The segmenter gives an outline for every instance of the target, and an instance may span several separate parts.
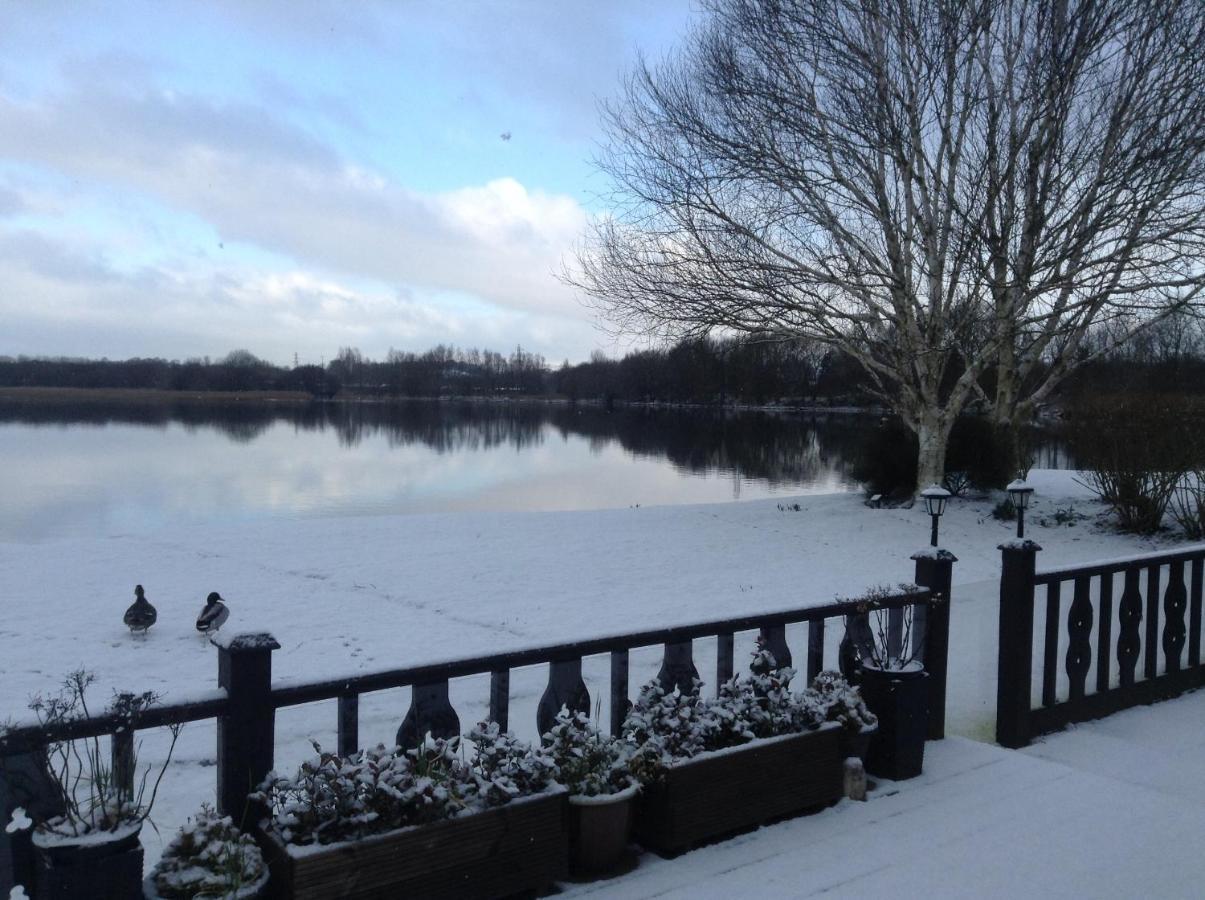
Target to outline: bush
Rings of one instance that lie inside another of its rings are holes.
[[[558,771],[557,780],[569,790],[572,795],[585,796],[611,795],[621,792],[637,783],[628,766],[628,746],[617,738],[604,734],[593,724],[585,713],[570,711],[563,706],[554,725],[544,737],[543,746]]]
[[[1085,472],[1082,482],[1113,510],[1122,530],[1145,534],[1157,532],[1177,488],[1202,457],[1201,425],[1204,418],[1201,403],[1185,397],[1159,395],[1129,396],[1080,400],[1066,410],[1070,420],[1066,430],[1071,451]]]
[[[261,852],[251,835],[238,831],[229,816],[220,816],[209,806],[203,805],[193,821],[184,825],[170,843],[152,872],[151,877],[156,893],[162,898],[233,897],[265,876],[265,865]]]
[[[1173,492],[1170,508],[1172,518],[1189,539],[1198,540],[1205,537],[1205,470],[1198,469],[1185,475]]]
[[[919,453],[917,436],[898,419],[885,419],[882,424],[867,436],[859,446],[851,472],[852,477],[865,486],[868,495],[880,494],[887,498],[898,499],[912,496],[917,489],[916,476]]]
[[[944,487],[960,497],[970,487],[982,490],[1002,488],[1016,477],[1017,471],[1026,466],[1026,460],[1017,460],[1012,437],[1007,430],[998,428],[982,416],[959,416],[952,427],[947,448]],[[889,419],[868,435],[859,447],[851,475],[864,485],[868,493],[896,499],[913,496],[917,488],[916,475],[919,453],[917,436],[898,419]]]

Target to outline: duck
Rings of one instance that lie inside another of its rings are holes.
[[[135,585],[135,601],[126,611],[123,618],[124,624],[128,626],[133,634],[145,634],[157,620],[157,612],[154,606],[146,599],[143,586]]]
[[[196,620],[196,629],[203,634],[215,633],[225,622],[229,616],[229,611],[219,593],[215,591],[208,594],[205,606]]]

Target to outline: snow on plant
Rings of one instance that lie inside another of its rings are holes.
[[[857,732],[865,728],[874,728],[878,722],[877,718],[867,707],[857,687],[851,685],[840,673],[833,671],[823,671],[818,673],[805,693],[811,705],[818,710],[825,721],[837,722],[848,731]]]
[[[475,744],[473,762],[465,762],[460,738],[436,739],[428,735],[419,747],[405,751],[378,745],[347,757],[323,751],[315,741],[316,758],[303,762],[296,775],[288,778],[271,772],[253,798],[269,806],[271,829],[287,844],[331,844],[449,818],[465,811],[471,812],[506,803],[515,798],[541,792],[555,782],[555,765],[547,754],[515,739],[509,732],[502,732],[495,723],[480,723],[468,736]]]
[[[790,667],[779,667],[773,655],[759,639],[748,676],[736,677],[722,684],[715,699],[705,699],[700,696],[701,682],[695,679],[692,692],[667,691],[655,680],[643,687],[624,724],[623,738],[633,746],[629,766],[642,782],[660,780],[666,766],[699,753],[739,745],[756,739],[803,732],[817,727],[824,719],[808,694],[794,695],[789,688],[795,673]]]
[[[54,788],[63,814],[38,823],[39,832],[65,838],[72,838],[139,825],[149,816],[160,784],[170,762],[182,726],[172,725],[169,750],[152,783],[150,779],[153,770],[150,765],[137,778],[137,747],[132,747],[125,764],[128,768],[127,777],[114,765],[110,754],[102,749],[99,737],[50,741],[34,754],[37,763]],[[52,735],[74,722],[91,717],[86,691],[96,678],[93,674],[81,669],[68,674],[58,695],[46,697],[36,695],[29,704],[41,727]],[[142,714],[159,701],[159,695],[149,691],[140,694],[116,693],[104,715],[118,718],[126,729],[134,730]]]
[[[541,748],[535,748],[519,740],[509,731],[503,732],[497,722],[481,722],[466,735],[475,747],[471,770],[475,780],[477,795],[489,806],[501,805],[517,797],[541,792],[556,780],[556,766],[550,755]]]
[[[555,723],[543,739],[544,747],[558,770],[557,780],[576,796],[595,796],[615,794],[637,784],[628,764],[628,745],[618,739],[601,732],[584,712],[571,712],[564,705],[557,716]]]
[[[265,874],[266,868],[261,852],[252,837],[239,831],[228,816],[220,816],[211,806],[203,805],[192,821],[182,826],[151,873],[156,894],[167,900],[207,897],[239,898],[244,893],[249,894]]]
[[[858,613],[846,616],[846,631],[856,651],[859,663],[887,671],[903,671],[920,667],[923,656],[923,640],[914,640],[915,605],[910,603],[892,610],[883,608],[884,601],[903,594],[917,593],[920,589],[913,584],[901,583],[894,588],[878,586],[871,588],[858,601]],[[892,612],[899,613],[900,626],[898,635],[893,639]]]
[[[302,763],[296,775],[288,778],[271,772],[253,798],[268,805],[272,828],[286,844],[323,844],[356,839],[398,828],[447,818],[463,808],[475,785],[466,767],[457,754],[460,739],[438,740],[428,737],[421,747],[409,751],[377,745],[346,757],[324,751],[317,742],[312,742],[318,756]]]

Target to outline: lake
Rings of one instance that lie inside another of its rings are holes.
[[[551,403],[410,402],[393,404],[178,400],[140,402],[101,399],[28,402],[0,399],[0,498],[0,541],[36,541],[70,536],[152,532],[187,524],[261,519],[480,510],[556,510],[711,502],[857,489],[848,472],[860,440],[879,420],[873,415],[598,407]]]

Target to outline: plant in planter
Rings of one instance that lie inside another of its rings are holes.
[[[878,729],[878,719],[867,706],[858,688],[852,685],[840,673],[833,671],[823,671],[818,673],[805,693],[809,698],[812,706],[819,711],[824,720],[840,724],[842,731],[842,752],[845,757],[856,757],[864,763],[872,736]]]
[[[585,714],[562,707],[553,726],[543,738],[544,747],[558,770],[557,780],[568,789],[570,813],[570,868],[574,873],[587,875],[613,871],[624,859],[630,834],[633,806],[640,784],[628,765],[629,746],[619,739],[602,733]]]
[[[754,655],[751,675],[724,683],[715,699],[703,699],[698,692],[665,691],[656,681],[644,686],[624,725],[624,738],[633,746],[630,767],[647,785],[637,810],[636,834],[642,845],[661,852],[676,853],[702,841],[837,801],[842,795],[843,768],[839,748],[839,727],[825,723],[806,695],[795,695],[788,689],[793,671],[776,667],[772,656],[762,647]]]
[[[56,792],[55,804],[60,813],[37,822],[32,839],[36,854],[35,897],[53,900],[137,897],[141,890],[143,852],[138,838],[142,824],[148,818],[164,773],[171,760],[180,726],[171,729],[171,743],[163,763],[155,770],[150,765],[137,775],[137,747],[131,744],[125,758],[115,761],[102,751],[100,738],[53,741],[35,754],[37,765]],[[49,698],[38,696],[29,703],[40,725],[52,734],[70,721],[91,717],[86,692],[95,679],[92,674],[80,669],[69,674],[60,693]],[[106,712],[124,721],[128,729],[134,729],[140,716],[159,699],[152,691],[139,694],[117,694]]]
[[[878,720],[879,729],[871,739],[865,762],[869,774],[900,781],[919,775],[923,767],[924,745],[928,727],[929,677],[923,666],[923,644],[913,639],[914,606],[909,605],[895,611],[897,628],[892,627],[893,612],[877,607],[876,603],[890,592],[878,587],[864,596],[864,612],[847,619],[847,633],[857,658],[859,688],[867,706]]]
[[[259,848],[252,837],[235,827],[230,817],[218,815],[212,807],[204,804],[194,818],[183,826],[166,849],[144,884],[144,896],[150,900],[252,900],[265,896],[269,873]]]
[[[406,751],[378,746],[347,757],[321,751],[291,778],[271,773],[254,798],[267,806],[271,815],[260,826],[275,885],[284,895],[297,898],[408,896],[439,897],[489,897],[542,888],[564,875],[568,853],[563,810],[565,791],[554,783],[555,768],[545,752],[521,743],[492,723],[480,725],[469,736],[476,743],[472,762],[465,761],[459,740],[426,739],[420,747]]]

